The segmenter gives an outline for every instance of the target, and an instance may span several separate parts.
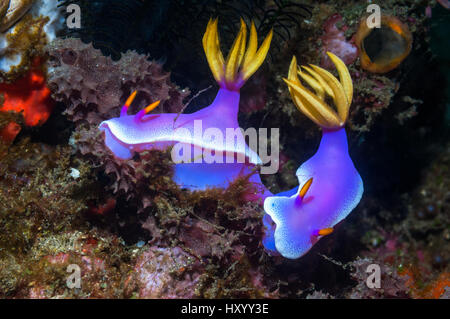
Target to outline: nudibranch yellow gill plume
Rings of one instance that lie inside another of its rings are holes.
[[[253,173],[253,166],[261,164],[261,160],[255,152],[249,148],[239,127],[237,119],[240,95],[239,89],[262,64],[268,52],[272,37],[271,30],[259,48],[255,25],[251,23],[249,40],[247,45],[247,26],[241,18],[239,32],[226,59],[224,57],[220,48],[217,19],[210,19],[203,37],[203,47],[212,73],[220,88],[212,104],[196,112],[189,114],[166,113],[162,114],[148,114],[156,105],[152,105],[135,115],[127,115],[128,106],[136,94],[131,96],[122,110],[121,116],[101,123],[99,128],[105,132],[105,143],[118,158],[125,159],[131,158],[134,152],[152,149],[166,149],[173,146],[172,157],[175,163],[174,170],[174,180],[178,185],[193,190],[201,190],[211,187],[225,187],[238,177],[251,175],[250,182],[262,185],[259,176]],[[230,142],[228,138],[230,132],[234,135]]]
[[[326,70],[314,65],[298,67],[294,56],[289,69],[288,79],[284,79],[288,86],[293,102],[300,111],[322,128],[322,139],[316,153],[308,160],[299,167],[296,173],[300,186],[290,191],[267,197],[264,202],[264,209],[267,214],[264,219],[267,230],[264,245],[270,251],[276,251],[286,258],[295,259],[304,255],[320,238],[333,232],[333,227],[347,216],[358,204],[363,194],[363,182],[349,155],[346,133],[344,126],[348,116],[353,92],[353,84],[348,70],[344,63],[333,53],[326,53],[336,66],[340,80]],[[326,103],[327,96],[335,102],[336,110]],[[304,86],[298,76],[311,87],[313,91]]]
[[[273,34],[271,30],[260,46],[258,50],[257,35],[256,27],[252,21],[250,31],[250,36],[247,49],[246,50],[247,34],[247,29],[244,21],[241,18],[241,25],[240,30],[234,42],[226,60],[224,58],[220,48],[220,43],[218,35],[218,19],[210,20],[203,38],[203,47],[211,70],[215,79],[220,87],[232,91],[238,91],[248,79],[256,72],[263,62],[268,52]]]

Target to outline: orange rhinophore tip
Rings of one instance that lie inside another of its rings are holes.
[[[318,231],[318,235],[320,236],[323,236],[328,235],[332,233],[334,229],[332,228],[323,228],[325,229],[321,229]]]
[[[156,108],[160,103],[160,100],[157,101],[147,106],[144,110],[146,114],[150,112]]]
[[[125,105],[127,108],[131,105],[135,98],[137,94],[137,93],[136,89],[128,98],[125,103]]]
[[[299,197],[304,198],[304,197],[309,189],[313,181],[313,178],[310,178],[303,186],[300,191],[299,196]]]

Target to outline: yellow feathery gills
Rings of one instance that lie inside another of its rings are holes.
[[[346,122],[352,100],[353,90],[353,84],[348,70],[343,61],[331,52],[326,52],[335,65],[339,75],[340,80],[326,70],[316,65],[301,66],[307,72],[302,72],[301,68],[298,68],[295,55],[293,58],[289,70],[288,79],[284,79],[288,86],[293,101],[299,110],[321,127],[329,129],[341,128]],[[326,95],[332,98],[336,107],[337,112],[325,102]],[[312,92],[304,86],[299,79],[298,75],[316,92]]]
[[[263,62],[268,52],[274,31],[270,31],[259,49],[258,48],[256,27],[252,21],[250,31],[250,36],[247,49],[246,51],[247,33],[247,28],[245,23],[241,18],[241,25],[240,30],[234,42],[226,60],[225,60],[221,51],[218,33],[218,19],[209,20],[202,42],[203,46],[209,65],[214,77],[221,87],[233,90],[238,90],[252,74],[253,75]]]

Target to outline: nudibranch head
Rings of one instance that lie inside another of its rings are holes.
[[[293,101],[299,110],[317,124],[322,127],[328,129],[336,129],[342,127],[346,122],[352,100],[353,90],[353,84],[348,70],[343,61],[331,52],[326,52],[335,65],[339,74],[340,81],[326,70],[316,65],[302,66],[307,72],[302,72],[301,68],[297,68],[297,61],[294,55],[289,70],[288,79],[284,79],[288,86]],[[336,105],[337,112],[325,102],[326,95],[331,97]],[[315,90],[315,94],[305,87],[299,80],[298,75]]]
[[[296,173],[300,187],[284,193],[267,197],[264,202],[264,209],[270,218],[265,217],[264,222],[268,229],[264,243],[265,247],[273,252],[274,248],[284,257],[294,259],[303,256],[321,238],[332,233],[335,225],[347,216],[360,201],[363,191],[363,183],[348,153],[348,147],[346,133],[343,127],[348,116],[348,111],[352,98],[353,87],[349,73],[344,63],[333,54],[328,53],[338,70],[340,81],[327,71],[316,66],[304,67],[308,74],[297,71],[297,65],[295,57],[292,61],[287,82],[293,100],[297,107],[307,116],[323,128],[323,136],[318,151],[307,161],[300,166]],[[326,94],[336,103],[337,112],[324,102]],[[314,89],[315,94],[301,84],[296,72]],[[274,231],[271,222],[275,224]]]
[[[146,139],[142,136],[155,134],[155,130],[149,129],[150,125],[145,121],[144,116],[155,108],[160,104],[160,100],[152,103],[140,111],[135,115],[128,115],[127,113],[130,106],[134,100],[138,91],[134,91],[127,99],[121,110],[120,117],[101,122],[98,128],[105,132],[105,145],[113,152],[115,156],[121,159],[128,159],[132,157],[132,150],[140,151],[145,149]]]
[[[226,60],[224,58],[220,48],[220,43],[218,33],[218,19],[211,20],[208,23],[202,42],[205,53],[211,70],[215,79],[221,87],[231,90],[239,90],[242,86],[257,70],[263,62],[268,52],[273,34],[273,30],[269,32],[259,49],[258,48],[256,27],[253,22],[251,23],[249,43],[246,51],[247,29],[245,22],[241,19],[241,25],[240,30],[234,42]]]

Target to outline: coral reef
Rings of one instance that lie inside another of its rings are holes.
[[[250,297],[267,296],[267,288],[263,285],[257,262],[262,252],[259,244],[262,233],[261,216],[257,205],[245,204],[241,195],[245,187],[245,181],[239,182],[226,190],[213,190],[208,193],[193,194],[175,189],[170,190],[177,193],[155,192],[151,210],[140,214],[145,217],[141,223],[143,229],[151,234],[149,245],[137,243],[138,247],[124,243],[112,232],[103,231],[119,222],[125,224],[129,223],[124,215],[133,218],[129,201],[120,200],[95,208],[90,202],[106,197],[88,162],[78,159],[71,151],[70,147],[50,147],[31,143],[26,137],[11,147],[3,161],[1,175],[1,223],[0,250],[2,266],[0,272],[0,296],[7,296],[38,298],[58,297],[113,297],[172,298],[182,296],[181,292],[189,293],[188,297]],[[66,269],[71,263],[81,266],[83,280],[82,289],[68,289],[65,283],[67,275]],[[28,156],[23,158],[24,148]]]
[[[88,191],[90,183],[88,176],[89,169],[86,164],[70,157],[70,147],[53,148],[48,146],[30,143],[29,139],[23,139],[9,148],[7,154],[2,157],[2,164],[0,168],[0,218],[1,222],[0,251],[2,263],[0,295],[4,297],[13,293],[18,294],[26,274],[25,269],[33,264],[34,252],[33,245],[44,237],[52,237],[68,228],[80,226],[80,214],[85,207],[83,192],[84,186]],[[83,175],[78,181],[73,180],[68,173],[70,166],[77,167]],[[24,263],[17,264],[21,258],[26,259],[30,262],[29,266]],[[8,272],[18,270],[17,274]]]
[[[359,258],[346,266],[352,267],[352,276],[358,284],[351,291],[348,296],[350,298],[355,299],[396,298],[405,298],[409,297],[408,291],[407,278],[402,277],[395,268],[377,260],[366,258]],[[380,272],[381,276],[380,281],[380,287],[376,289],[369,288],[366,282],[368,275],[366,271],[369,265],[380,265]]]
[[[263,253],[257,239],[262,237],[262,226],[258,206],[243,206],[243,191],[247,188],[245,180],[238,180],[226,190],[213,190],[198,194],[182,191],[171,181],[171,165],[169,153],[154,151],[140,153],[138,157],[125,161],[117,160],[105,146],[96,124],[102,119],[118,114],[129,91],[136,89],[140,92],[136,98],[137,104],[141,106],[151,100],[161,99],[162,111],[176,112],[183,109],[182,101],[188,91],[182,92],[171,83],[159,64],[147,61],[147,57],[131,52],[126,54],[117,62],[102,56],[98,51],[76,39],[56,40],[50,47],[49,85],[52,89],[54,98],[68,105],[66,115],[78,125],[71,139],[76,149],[90,161],[98,172],[108,177],[107,188],[110,195],[105,195],[104,200],[109,196],[113,196],[118,200],[111,212],[99,217],[99,223],[103,226],[103,219],[120,221],[125,236],[129,236],[130,227],[138,227],[143,237],[162,248],[152,248],[141,256],[135,267],[137,276],[130,279],[130,287],[140,287],[138,297],[174,297],[184,284],[172,280],[173,265],[162,266],[163,272],[158,277],[162,286],[149,286],[152,278],[148,273],[152,266],[141,264],[154,254],[177,254],[182,264],[184,256],[192,255],[202,265],[190,275],[199,277],[195,293],[196,297],[253,296],[267,295],[262,283],[251,279],[256,271],[254,259],[252,263],[240,256],[244,250],[252,249]],[[223,275],[223,267],[231,264],[239,271],[239,275],[232,273],[219,280]],[[93,208],[88,215],[98,214],[99,209]],[[122,210],[128,210],[128,217],[124,219]],[[187,252],[180,255],[178,245]],[[240,286],[236,287],[235,279],[241,280]],[[166,257],[160,257],[163,263]]]
[[[358,55],[358,49],[352,41],[347,41],[345,31],[348,31],[348,26],[344,25],[340,30],[337,25],[342,24],[342,16],[338,14],[333,14],[323,23],[323,34],[320,40],[322,41],[321,61],[320,65],[325,68],[332,68],[333,66],[332,62],[327,55],[326,52],[331,52],[333,53],[343,60],[346,65],[353,64]]]
[[[104,139],[100,134],[97,127],[100,122],[111,117],[118,115],[123,104],[133,89],[139,91],[133,107],[142,108],[143,104],[147,105],[150,101],[161,100],[161,106],[155,111],[168,112],[180,112],[183,107],[182,101],[188,95],[189,91],[179,89],[169,81],[169,73],[164,72],[161,65],[155,62],[147,61],[147,56],[139,55],[135,52],[129,52],[123,55],[122,59],[116,62],[104,56],[90,45],[83,44],[79,39],[58,39],[48,47],[50,57],[48,85],[52,90],[54,99],[67,105],[65,112],[69,119],[78,124],[76,130],[73,134],[72,140],[77,150],[90,157],[95,166],[102,166],[105,173],[111,177],[111,189],[118,194],[123,194],[128,198],[139,196],[141,207],[146,208],[148,192],[158,192],[158,188],[152,190],[152,184],[158,185],[169,182],[170,168],[163,155],[143,154],[138,158],[128,161],[119,161],[104,145]]]
[[[20,131],[23,123],[23,116],[14,112],[0,112],[0,159],[6,154],[9,147],[15,139],[17,135]]]
[[[25,74],[13,83],[0,83],[0,91],[3,96],[3,102],[0,108],[0,112],[11,112],[22,113],[25,125],[32,126],[42,125],[49,118],[54,106],[54,102],[50,96],[51,92],[46,85],[46,80],[41,59],[36,58],[31,69]]]
[[[19,132],[20,132],[21,128],[21,126],[14,122],[10,122],[0,130],[0,137],[3,143],[9,144],[12,143]]]
[[[181,90],[169,82],[170,73],[164,71],[160,63],[148,61],[147,55],[140,55],[133,51],[126,52],[119,61],[114,61],[110,58],[102,55],[100,51],[93,48],[91,44],[83,44],[80,39],[69,38],[55,40],[47,47],[50,58],[48,70],[49,75],[48,84],[52,90],[54,99],[67,105],[66,115],[75,123],[84,122],[95,126],[102,121],[118,115],[127,97],[136,89],[139,93],[133,106],[129,111],[135,113],[143,107],[157,100],[161,100],[161,104],[156,111],[167,112],[180,112],[183,106],[182,101],[189,94],[189,90]]]
[[[48,41],[52,41],[55,37],[56,30],[61,28],[60,24],[60,16],[56,1],[32,0],[23,0],[19,1],[4,1],[9,3],[9,8],[3,20],[2,29],[0,36],[0,80],[11,82],[20,77],[29,70],[35,57],[42,57],[44,54],[44,48]]]
[[[441,298],[444,294],[445,288],[449,283],[449,266],[450,252],[448,243],[450,236],[448,231],[450,223],[447,212],[449,195],[447,190],[449,182],[447,175],[450,149],[447,145],[441,155],[433,160],[426,172],[421,178],[420,183],[411,194],[403,194],[401,201],[405,209],[405,217],[399,222],[393,224],[394,220],[399,218],[398,206],[393,209],[383,209],[377,218],[383,220],[375,222],[378,226],[365,234],[363,240],[369,249],[363,255],[374,263],[391,268],[388,272],[394,275],[402,284],[404,293],[413,298]],[[380,225],[385,225],[382,229]]]
[[[199,263],[195,258],[178,247],[172,248],[157,248],[151,247],[140,255],[133,272],[130,277],[138,277],[134,280],[130,278],[126,282],[134,282],[139,288],[138,298],[186,298],[191,299],[195,297],[195,288],[198,283],[200,274]]]
[[[16,81],[32,84],[42,93],[46,84],[56,102],[46,122],[32,127],[25,124],[32,114],[47,114],[26,109],[0,112],[0,298],[301,298],[316,299],[349,298],[449,298],[450,251],[448,110],[448,57],[446,44],[448,11],[435,1],[393,1],[380,3],[383,15],[394,16],[407,26],[414,38],[410,54],[394,70],[377,75],[362,68],[360,58],[354,56],[354,38],[368,1],[304,1],[296,12],[298,26],[293,22],[275,28],[274,46],[267,64],[254,75],[242,92],[239,119],[241,127],[280,127],[280,172],[264,178],[264,183],[274,194],[297,186],[296,165],[313,156],[321,133],[306,117],[298,115],[284,82],[291,57],[296,54],[301,64],[328,64],[321,52],[340,49],[353,81],[355,93],[348,119],[347,133],[350,155],[364,180],[365,193],[356,209],[298,261],[267,255],[262,244],[265,229],[262,222],[263,210],[259,204],[246,199],[247,178],[236,179],[227,189],[210,189],[194,193],[173,183],[169,153],[157,151],[143,152],[126,161],[117,160],[106,147],[97,127],[100,122],[119,115],[121,107],[132,91],[139,90],[130,114],[159,99],[162,105],[152,112],[194,112],[211,101],[214,89],[202,91],[211,81],[201,49],[200,37],[211,11],[210,6],[188,25],[178,17],[195,14],[198,6],[192,6],[184,11],[152,1],[130,1],[130,8],[111,13],[110,20],[97,19],[109,1],[64,1],[63,5],[73,2],[94,8],[85,29],[66,32],[93,44],[70,38],[51,41],[62,21],[59,13],[48,10],[57,1],[35,1],[32,8],[1,36],[1,75],[0,110],[7,105]],[[239,26],[236,9],[218,15],[223,24],[224,47]],[[368,264],[378,264],[381,270],[381,289],[371,289],[366,285]],[[81,288],[69,289],[66,283],[68,265],[79,265],[82,275]],[[117,21],[116,14],[132,18],[96,34],[92,21]],[[167,41],[180,29],[191,35],[178,41]],[[251,15],[269,10],[271,1],[262,1],[263,7],[254,9]],[[49,57],[33,67],[33,60],[44,53]],[[268,28],[278,20],[272,16],[263,24]],[[173,84],[186,85],[198,94],[189,96],[189,90]],[[150,52],[150,58],[163,58],[157,63],[141,52]],[[125,8],[125,1],[115,1],[118,8]],[[98,47],[115,58],[104,57]],[[16,59],[18,51],[23,57],[22,63]],[[192,103],[184,104],[190,96]]]
[[[46,122],[53,110],[54,104],[50,97],[50,91],[46,86],[46,73],[44,51],[45,44],[55,37],[54,28],[58,25],[59,11],[56,7],[56,3],[39,0],[23,0],[19,1],[2,1],[1,13],[0,56],[0,90],[2,97],[0,105],[0,112],[14,111],[23,115],[25,126],[38,126]],[[19,132],[21,128],[15,122],[16,128],[8,133]],[[3,131],[3,136],[7,131]]]

